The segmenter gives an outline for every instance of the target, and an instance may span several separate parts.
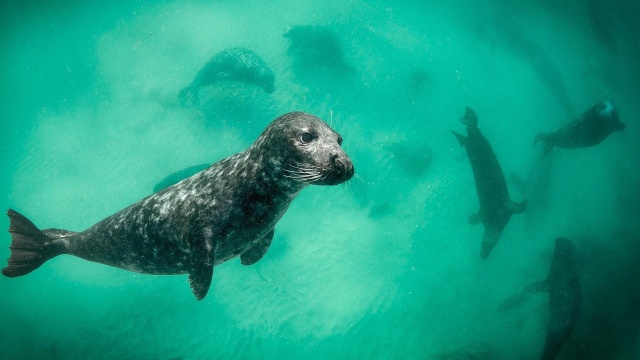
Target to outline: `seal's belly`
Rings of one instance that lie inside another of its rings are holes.
[[[153,246],[142,249],[142,251],[132,251],[129,256],[126,256],[118,266],[119,267],[132,271],[143,273],[160,275],[181,274],[188,273],[189,265],[191,262],[191,254],[189,250],[180,248],[169,243],[165,243],[160,246]]]

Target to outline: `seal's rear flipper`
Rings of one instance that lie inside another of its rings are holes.
[[[461,146],[464,146],[466,143],[467,138],[464,136],[454,131],[451,131],[452,133],[456,138],[459,142]]]
[[[465,114],[460,120],[463,124],[469,127],[476,128],[478,127],[478,119],[476,114],[474,110],[469,107],[465,107]]]
[[[247,266],[252,265],[256,263],[265,255],[268,250],[273,238],[274,234],[274,230],[273,229],[266,235],[257,243],[251,248],[240,255],[241,264]]]
[[[10,220],[10,224],[9,231],[12,237],[12,242],[10,246],[11,252],[7,267],[2,270],[2,274],[8,277],[16,277],[26,275],[39,267],[48,260],[65,252],[65,246],[54,241],[54,240],[69,236],[75,233],[64,230],[52,229],[41,231],[28,219],[10,208],[7,213]]]
[[[551,134],[547,133],[540,133],[538,134],[537,134],[534,140],[533,145],[535,148],[536,143],[541,140],[544,142],[544,147],[543,154],[542,158],[546,157],[550,151],[551,151],[554,146],[554,142],[551,136]]]

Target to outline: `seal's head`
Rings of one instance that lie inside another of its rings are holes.
[[[572,242],[568,239],[563,237],[558,237],[555,241],[554,258],[558,258],[561,257],[565,258],[569,258],[573,257],[574,251],[574,246]]]
[[[618,117],[617,109],[615,105],[609,100],[605,100],[598,103],[593,108],[599,118],[602,119],[603,123],[607,125],[607,129],[609,132],[618,131],[622,131],[626,126],[626,124],[621,123]]]
[[[257,80],[258,85],[262,87],[266,93],[271,93],[275,90],[274,85],[275,77],[273,72],[265,65],[265,66],[258,69],[258,73],[256,77],[256,82]]]
[[[341,147],[342,137],[319,118],[303,112],[292,112],[283,115],[273,121],[264,131],[252,147],[259,147],[261,152],[268,152],[271,165],[279,169],[280,175],[299,184],[334,185],[342,183],[350,179],[354,173],[354,166],[350,159]]]

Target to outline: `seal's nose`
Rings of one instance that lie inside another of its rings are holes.
[[[331,157],[332,162],[335,166],[342,174],[342,176],[345,181],[349,179],[353,176],[354,172],[354,168],[353,164],[346,154],[342,155],[336,154]]]

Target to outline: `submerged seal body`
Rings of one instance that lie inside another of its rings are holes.
[[[580,148],[593,146],[598,144],[608,137],[612,132],[625,130],[626,124],[621,123],[619,120],[616,107],[611,101],[602,101],[581,114],[578,118],[557,131],[549,133],[540,133],[536,135],[534,142],[534,147],[538,141],[544,141],[544,146],[543,157],[547,155],[553,147],[567,148]]]
[[[274,74],[261,57],[251,50],[244,48],[231,48],[222,51],[210,59],[199,71],[190,85],[181,90],[179,97],[183,103],[197,101],[199,91],[200,87],[210,85],[220,81],[234,81],[257,85],[263,88],[265,92],[270,93],[274,91]]]
[[[478,213],[470,217],[469,222],[473,224],[482,222],[485,229],[481,246],[481,259],[487,259],[494,247],[512,215],[523,212],[526,207],[526,202],[517,203],[511,200],[509,196],[503,172],[491,145],[479,130],[477,117],[474,111],[467,106],[465,116],[459,120],[467,126],[468,137],[452,131],[466,151],[471,165],[480,204],[480,209]]]
[[[574,328],[580,316],[582,301],[582,294],[580,282],[576,270],[574,256],[574,244],[568,239],[560,237],[555,240],[555,248],[549,273],[547,279],[531,284],[526,288],[528,292],[548,291],[550,315],[548,329],[542,354],[540,360],[550,360],[555,359],[563,344]]]
[[[345,63],[341,44],[338,38],[333,31],[323,26],[302,26],[296,25],[287,30],[283,36],[291,41],[288,51],[288,54],[295,58],[301,67],[315,69],[352,73],[354,69]]]
[[[12,236],[11,255],[2,273],[9,277],[25,275],[55,256],[62,254],[70,254],[87,260],[141,273],[154,274],[188,274],[195,296],[200,300],[206,295],[210,285],[214,266],[239,255],[244,266],[258,262],[266,252],[273,238],[274,227],[298,193],[308,185],[335,185],[350,179],[354,172],[353,164],[340,146],[342,138],[319,118],[302,112],[292,112],[275,119],[248,149],[217,162],[208,168],[178,183],[148,197],[106,218],[81,233],[57,229],[38,230],[27,218],[12,210],[7,211],[11,222],[9,230]]]

